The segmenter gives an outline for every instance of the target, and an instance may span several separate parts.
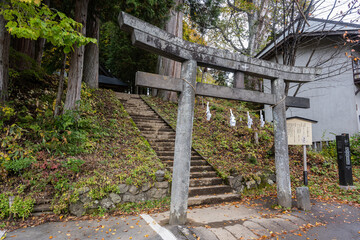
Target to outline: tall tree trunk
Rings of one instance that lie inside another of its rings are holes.
[[[78,102],[81,96],[81,83],[83,75],[84,48],[84,46],[78,47],[80,48],[75,47],[73,52],[71,53],[70,66],[66,98],[64,106],[64,110],[75,110],[78,106]],[[86,33],[86,27],[87,11],[89,0],[76,0],[75,9],[75,21],[80,22],[83,26],[82,30],[81,28],[81,32],[84,36]]]
[[[46,41],[44,38],[39,38],[35,43],[35,60],[39,66],[41,65],[44,49],[44,48]]]
[[[0,102],[5,102],[8,98],[8,86],[9,78],[8,74],[9,64],[9,59],[10,39],[10,35],[7,31],[5,27],[5,21],[1,14],[0,17]]]
[[[166,31],[178,37],[182,38],[183,32],[183,13],[174,9],[176,8],[171,9],[170,18],[165,27]],[[181,63],[162,57],[160,57],[160,63],[158,68],[158,72],[160,75],[164,75],[173,77],[180,78],[181,70]],[[158,90],[158,96],[162,98],[167,101],[167,100],[177,102],[177,94],[178,93],[164,90]],[[183,0],[176,0],[176,7],[177,6],[183,3]]]
[[[40,38],[36,40],[35,45],[35,54],[34,58],[38,65],[40,66],[42,61],[43,54],[46,41],[46,39],[42,38]],[[50,0],[46,0],[42,2],[48,6],[50,6]]]
[[[59,115],[60,111],[61,100],[63,95],[63,91],[64,83],[65,74],[66,62],[67,56],[68,55],[64,54],[63,64],[60,73],[59,84],[58,89],[56,101],[55,103],[54,116],[55,117]]]
[[[90,43],[85,47],[84,64],[84,81],[89,87],[94,89],[99,87],[98,86],[99,64],[99,49],[98,44]],[[100,21],[98,17],[94,15],[92,16],[88,16],[87,25],[87,37],[89,37],[96,38],[99,42],[99,33]]]

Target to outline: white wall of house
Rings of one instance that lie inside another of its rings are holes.
[[[336,135],[343,133],[348,133],[352,135],[360,131],[360,126],[359,118],[360,112],[360,93],[355,95],[357,88],[353,83],[352,60],[345,55],[345,52],[350,52],[349,47],[343,46],[333,47],[336,37],[328,37],[319,45],[309,66],[313,66],[318,63],[323,63],[321,65],[323,73],[318,77],[316,81],[304,84],[297,95],[299,97],[310,98],[310,109],[289,108],[287,111],[287,117],[298,116],[318,121],[318,123],[313,125],[313,141],[319,141],[334,140]],[[305,66],[312,51],[312,42],[307,42],[306,46],[298,50],[296,61],[296,66]],[[266,121],[272,121],[271,107],[265,106]],[[264,80],[264,91],[269,93],[271,84],[270,80]],[[292,84],[289,93],[292,96],[297,86]]]

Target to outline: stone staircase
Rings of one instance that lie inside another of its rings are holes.
[[[150,107],[146,103],[139,95],[134,95],[117,93],[125,108],[130,115],[142,134],[148,141],[157,154],[160,160],[167,164],[168,168],[172,171],[174,154],[175,138],[175,131]],[[190,173],[191,171],[188,205],[197,205],[239,200],[240,195],[234,194],[229,186],[224,184],[221,178],[217,176],[216,172],[201,155],[192,148],[191,165]]]

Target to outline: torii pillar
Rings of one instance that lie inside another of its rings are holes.
[[[171,200],[169,224],[173,225],[176,224],[185,224],[187,218],[188,198],[190,175],[191,148],[192,144],[192,133],[194,113],[195,94],[196,72],[197,63],[193,60],[189,60],[182,63],[181,72],[181,77],[183,80],[183,90],[178,101],[178,108],[176,132],[174,158],[173,175],[171,196]]]

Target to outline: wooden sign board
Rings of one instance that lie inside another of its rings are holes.
[[[312,124],[317,122],[315,121],[298,117],[291,117],[293,118],[288,118],[286,122],[287,123],[287,127],[288,145],[312,145]]]

